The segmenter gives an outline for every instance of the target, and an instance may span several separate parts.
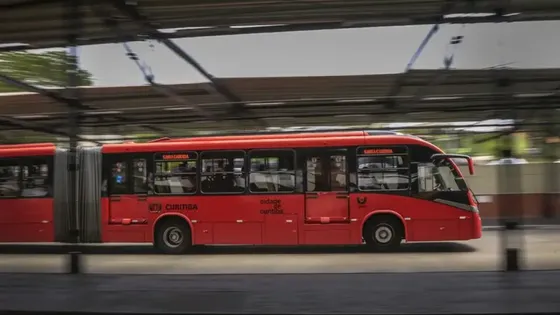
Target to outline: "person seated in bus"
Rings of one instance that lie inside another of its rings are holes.
[[[254,163],[253,165],[252,163],[252,169],[253,169],[250,175],[250,183],[251,191],[258,192],[267,192],[268,190],[265,173],[266,169],[266,166],[262,163],[257,163],[259,164]]]
[[[196,191],[196,167],[191,167],[193,168],[188,169],[186,164],[184,164],[184,171],[188,173],[184,173],[180,175],[180,180],[182,188],[184,193],[191,193],[195,191]]]
[[[381,190],[385,189],[383,182],[381,169],[378,163],[367,163],[359,166],[359,178],[360,189],[367,190]]]
[[[212,188],[213,177],[211,174],[211,166],[206,166],[206,167],[202,176],[203,180],[201,182],[201,190],[204,192],[213,192]]]
[[[10,169],[6,167],[2,171],[0,175],[0,196],[7,197],[15,197],[19,195],[20,189],[18,182],[17,175]]]
[[[143,161],[136,161],[133,165],[134,168],[133,173],[133,183],[134,187],[133,191],[136,193],[148,193],[148,192],[150,188],[148,182],[148,177],[146,173],[146,169]]]
[[[324,176],[327,174],[323,174],[322,169],[322,163],[319,161],[317,161],[314,166],[309,172],[308,170],[308,178],[313,178],[315,182],[308,182],[308,183],[307,187],[308,191],[327,191],[329,190],[328,177]]]
[[[24,173],[24,187],[22,191],[22,197],[42,197],[48,195],[48,189],[46,181],[44,177],[40,175],[39,167],[35,165],[30,166],[32,167],[27,167],[27,174]]]
[[[340,168],[334,159],[331,159],[330,164],[331,162],[331,175],[330,173],[331,179],[331,187],[332,191],[345,191],[346,189],[346,178],[345,174]]]
[[[188,171],[187,162],[183,161],[178,165],[171,170],[170,174],[167,178],[167,182],[172,193],[181,193],[188,192],[188,187],[186,190],[185,187],[191,186],[191,183],[188,183],[188,180],[184,179],[185,175]]]
[[[233,171],[234,171],[234,166],[230,164],[227,164],[224,169],[225,173],[224,175],[220,177],[221,181],[220,183],[221,191],[226,192],[235,192],[240,191],[240,187],[237,185],[236,176]]]

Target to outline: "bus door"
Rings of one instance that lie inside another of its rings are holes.
[[[348,177],[347,150],[334,150],[314,153],[307,155],[306,168],[305,202],[305,222],[325,224],[332,223],[344,223],[349,222],[349,202]]]
[[[110,164],[110,170],[108,186],[109,212],[109,224],[126,226],[131,225],[144,225],[148,223],[149,215],[147,198],[148,190],[148,164],[145,158],[137,157],[133,158],[124,156],[114,157]]]
[[[422,164],[414,163],[410,166],[412,175],[412,196],[428,202],[419,203],[415,209],[410,221],[407,220],[410,233],[406,239],[410,241],[443,241],[460,239],[459,236],[460,226],[464,217],[464,211],[458,209],[454,205],[459,203],[454,202],[457,192],[449,189],[445,184],[440,177],[437,176],[439,170],[431,163]],[[466,193],[464,193],[465,199],[469,200]]]

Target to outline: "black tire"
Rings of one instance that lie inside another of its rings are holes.
[[[186,223],[180,220],[167,220],[158,227],[155,233],[154,244],[157,249],[163,253],[168,254],[185,254],[192,246],[192,241],[190,228]]]
[[[365,241],[368,246],[377,251],[391,251],[397,249],[400,245],[402,241],[404,232],[402,228],[402,224],[396,219],[389,217],[381,217],[370,220],[365,227],[363,236]]]

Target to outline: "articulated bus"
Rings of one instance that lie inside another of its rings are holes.
[[[78,227],[80,243],[151,243],[164,253],[180,254],[197,245],[315,245],[366,244],[377,250],[395,249],[404,241],[411,242],[467,240],[481,238],[481,221],[476,200],[453,159],[463,158],[468,161],[470,173],[474,172],[472,161],[468,156],[448,155],[435,146],[417,137],[393,133],[369,131],[339,131],[315,133],[227,136],[175,139],[161,139],[147,143],[110,144],[79,149],[77,221],[70,222],[68,179],[67,151],[50,144],[0,146],[0,242],[68,242],[71,231]]]

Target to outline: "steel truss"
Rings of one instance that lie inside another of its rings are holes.
[[[547,0],[523,0],[515,1],[493,0],[436,0],[380,1],[358,0],[280,1],[260,3],[251,3],[246,1],[214,0],[211,5],[206,1],[156,0],[137,1],[144,11],[158,17],[152,20],[162,28],[172,29],[183,28],[166,35],[167,39],[174,38],[280,32],[404,25],[432,24],[437,22],[462,24],[469,23],[493,23],[496,15],[503,15],[507,22],[556,20],[560,19],[560,4]],[[25,33],[26,40],[15,40],[19,35],[5,34],[6,41],[24,43],[28,42],[35,48],[45,48],[62,46],[61,30],[53,26],[52,21],[54,8],[66,0],[8,0],[6,4],[0,4],[0,12],[25,12],[23,16],[35,11],[42,15],[38,22],[23,18],[14,31],[20,35]],[[117,37],[103,29],[96,22],[88,20],[84,25],[84,32],[81,45],[108,43],[121,41]],[[128,41],[141,40],[143,35],[135,29],[127,31],[125,35]],[[12,45],[0,48],[1,52],[31,48],[27,46]],[[441,8],[452,4],[455,8],[446,15],[440,14]],[[170,6],[177,9],[172,11],[165,9]]]

